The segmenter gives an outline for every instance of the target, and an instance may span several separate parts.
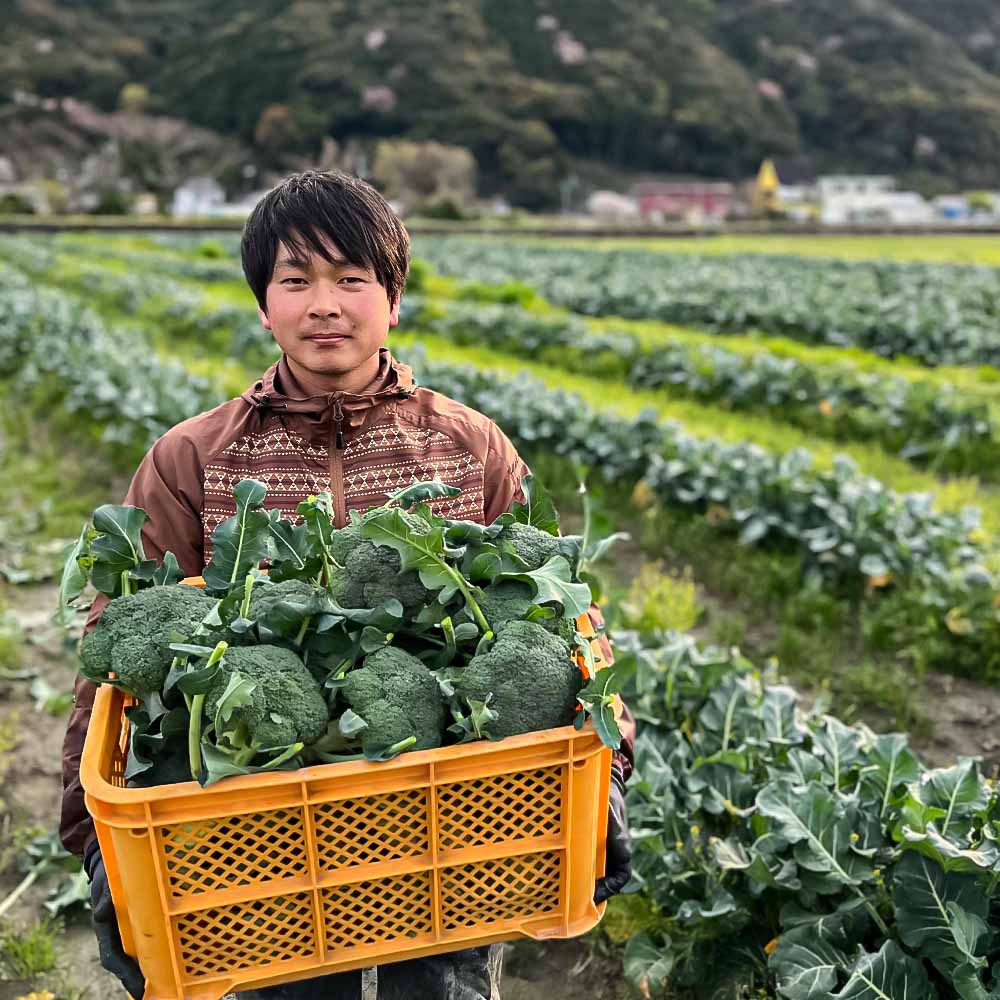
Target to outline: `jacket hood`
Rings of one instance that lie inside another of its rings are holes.
[[[305,395],[291,370],[285,355],[265,372],[262,377],[242,394],[241,398],[251,406],[263,420],[270,410],[280,415],[293,414],[303,420],[313,430],[327,435],[339,407],[345,427],[357,427],[362,423],[365,411],[388,400],[410,398],[416,389],[410,366],[397,362],[385,347],[379,350],[379,370],[362,393],[333,392],[315,395]]]

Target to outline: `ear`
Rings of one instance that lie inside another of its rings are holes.
[[[399,323],[399,315],[401,296],[391,308],[389,316],[389,328],[396,327]]]
[[[258,304],[258,314],[263,327],[268,330],[272,329],[271,323],[267,315],[262,308]]]

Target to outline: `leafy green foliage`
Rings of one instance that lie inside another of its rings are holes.
[[[749,982],[764,958],[779,995],[786,1000],[950,998],[990,996],[989,969],[1000,957],[990,900],[996,888],[998,855],[993,832],[998,810],[997,791],[970,759],[949,768],[925,769],[899,734],[880,735],[801,708],[795,693],[733,652],[701,647],[677,633],[618,634],[617,652],[634,670],[623,694],[640,721],[635,774],[629,788],[630,820],[636,842],[634,868],[638,884],[650,897],[667,933],[653,951],[648,936],[642,940],[633,980],[641,988],[641,973],[660,959],[673,970],[672,985],[692,984],[716,956],[758,942],[743,959],[743,982]]]

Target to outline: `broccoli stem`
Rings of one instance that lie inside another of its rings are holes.
[[[131,570],[123,570],[120,577],[121,583],[122,596],[130,596],[133,592],[131,585],[130,574]]]
[[[199,780],[201,769],[201,755],[200,748],[202,732],[203,705],[205,698],[205,693],[193,695],[190,705],[190,716],[188,738],[189,766],[193,780]],[[219,662],[228,648],[228,644],[224,641],[220,641],[210,655],[205,667],[211,667]]]
[[[244,595],[240,610],[240,617],[244,619],[248,617],[253,586],[255,581],[254,575],[251,571],[247,576],[244,585]]]
[[[288,747],[282,754],[262,765],[262,769],[266,770],[276,768],[299,753],[304,747],[304,743],[298,742]]]
[[[441,566],[446,569],[465,598],[468,607],[471,611],[477,623],[487,638],[493,638],[493,632],[482,611],[475,599],[464,577],[454,568],[443,561],[439,560]]]
[[[313,616],[309,615],[304,619],[294,641],[295,645],[300,646],[303,640],[305,634],[310,624]]]

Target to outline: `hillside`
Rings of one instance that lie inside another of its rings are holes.
[[[954,181],[968,187],[1000,186],[1000,16],[991,0],[966,0],[946,5],[927,0],[842,0],[803,5],[780,0],[509,0],[504,4],[450,0],[265,0],[252,6],[225,0],[207,7],[192,0],[95,0],[85,5],[62,0],[7,0],[0,5],[0,103],[19,91],[51,98],[70,95],[108,112],[117,108],[125,84],[142,84],[142,110],[175,117],[255,148],[261,165],[279,165],[283,154],[316,152],[324,136],[434,138],[468,147],[477,156],[483,190],[501,190],[523,205],[540,206],[553,199],[560,178],[591,163],[625,173],[648,171],[744,177],[767,155],[809,154],[819,169],[891,171],[929,191]],[[280,128],[260,129],[261,112],[270,104],[288,109]]]

